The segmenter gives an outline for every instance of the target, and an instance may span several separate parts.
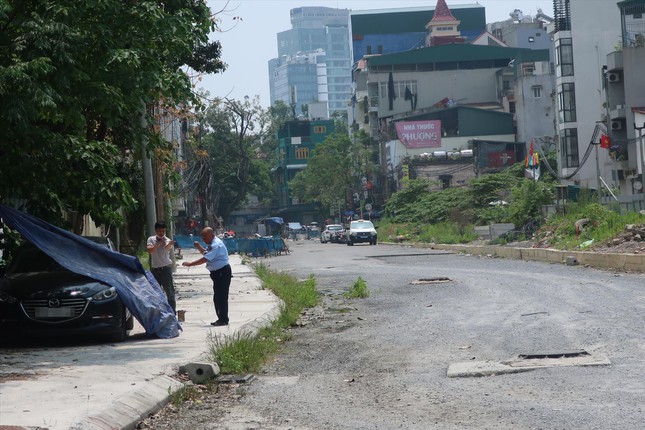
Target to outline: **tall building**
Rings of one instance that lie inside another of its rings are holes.
[[[293,104],[297,115],[303,115],[302,106],[314,102],[327,102],[329,116],[335,112],[346,113],[347,105],[351,92],[350,47],[348,28],[349,10],[323,7],[299,7],[291,10],[291,19],[292,29],[277,34],[278,58],[268,61],[271,105],[280,99],[289,105]]]
[[[601,178],[611,183],[611,173],[613,162],[606,151],[593,151],[593,143],[598,143],[601,135],[598,131],[598,124],[606,119],[606,101],[604,95],[605,81],[603,69],[608,54],[616,50],[617,44],[621,39],[621,23],[620,12],[616,1],[606,0],[554,0],[554,27],[552,35],[555,47],[555,65],[556,79],[555,98],[557,102],[557,133],[559,138],[558,147],[560,174],[565,184],[578,185],[595,189],[602,187]]]
[[[328,102],[326,53],[321,49],[314,51],[292,55],[286,55],[269,61],[270,87],[271,104],[278,100],[282,100],[288,105],[293,105],[295,116],[304,115],[304,105],[308,105],[314,102]]]

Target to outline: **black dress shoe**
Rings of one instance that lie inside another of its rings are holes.
[[[226,322],[218,320],[219,321],[212,322],[211,325],[214,326],[227,326],[228,324],[228,322]]]

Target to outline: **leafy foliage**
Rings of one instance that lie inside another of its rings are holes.
[[[454,210],[466,211],[473,206],[471,190],[464,188],[451,188],[436,192],[429,192],[430,181],[424,179],[412,180],[406,189],[395,193],[386,205],[386,210],[393,222],[399,222],[426,223],[431,224],[449,220]]]
[[[247,96],[243,101],[226,100],[210,105],[200,121],[204,130],[200,143],[194,150],[195,162],[187,178],[187,191],[196,192],[203,203],[202,216],[220,216],[226,220],[232,211],[241,207],[249,195],[270,198],[272,189],[268,165],[262,156],[262,142],[267,130],[267,115],[260,105],[257,97],[252,100]],[[216,225],[215,220],[211,219],[211,225]]]
[[[296,175],[290,183],[292,192],[304,202],[316,202],[327,208],[337,206],[339,201],[346,202],[348,191],[354,183],[354,177],[352,173],[352,142],[346,134],[337,133],[330,136],[322,143],[317,146],[313,155],[308,161],[307,167]]]
[[[483,225],[496,222],[512,222],[519,227],[530,221],[541,218],[541,206],[550,203],[553,198],[553,183],[549,181],[535,181],[523,177],[524,169],[521,164],[517,164],[501,172],[486,175],[471,180],[468,188],[450,188],[440,191],[429,192],[432,184],[429,180],[412,180],[406,189],[398,191],[391,197],[386,206],[387,212],[392,222],[410,222],[437,223],[450,220],[455,221],[459,225],[464,225],[472,222]]]
[[[225,66],[219,59],[220,45],[207,39],[215,26],[205,0],[161,0],[80,2],[75,0],[4,0],[0,7],[0,122],[4,139],[0,149],[0,196],[6,201],[21,202],[34,213],[58,224],[64,224],[64,214],[68,211],[91,215],[99,223],[122,223],[119,209],[133,209],[136,203],[131,181],[120,174],[129,171],[144,135],[155,131],[142,125],[139,119],[145,106],[163,101],[171,105],[196,102],[189,77],[182,67],[188,65],[198,71],[213,72],[222,70]]]
[[[509,219],[517,226],[522,226],[534,220],[538,220],[543,217],[541,207],[552,202],[554,197],[553,190],[549,183],[537,182],[531,179],[526,179],[512,189],[512,203],[509,208]]]

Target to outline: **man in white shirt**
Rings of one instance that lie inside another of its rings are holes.
[[[155,222],[155,235],[149,237],[147,241],[147,250],[150,256],[151,266],[151,272],[157,281],[162,287],[172,309],[176,312],[176,303],[172,272],[173,268],[173,263],[170,254],[174,246],[175,241],[168,238],[166,235],[167,228],[165,222]]]
[[[203,241],[207,246],[205,249],[198,241],[194,241],[194,245],[203,256],[194,262],[183,262],[182,265],[188,267],[206,263],[206,267],[210,272],[210,276],[213,282],[213,300],[215,309],[218,319],[210,324],[214,326],[225,326],[229,324],[228,309],[228,301],[229,291],[232,275],[231,267],[229,263],[228,250],[224,244],[214,233],[213,228],[207,227],[202,230],[201,234]]]

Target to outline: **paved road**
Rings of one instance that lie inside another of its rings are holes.
[[[291,257],[267,260],[272,269],[287,271],[303,279],[313,274],[326,298],[326,317],[294,331],[294,340],[288,344],[285,352],[258,376],[235,409],[225,411],[223,422],[198,421],[200,408],[191,409],[169,429],[321,429],[329,430],[384,429],[641,429],[645,428],[645,291],[643,275],[615,273],[582,267],[477,257],[401,247],[358,245],[353,247],[305,241],[291,244]],[[573,352],[581,350],[610,361],[610,365],[585,367],[577,365],[545,365],[540,370],[484,377],[447,377],[452,364],[475,362],[499,363],[529,353]],[[372,293],[368,299],[346,300],[340,295],[360,276],[365,279]],[[414,282],[446,277],[448,282]]]
[[[149,339],[138,323],[128,341],[118,344],[74,343],[55,341],[0,348],[0,426],[42,427],[51,430],[82,430],[131,428],[149,412],[157,410],[181,384],[174,378],[180,365],[203,360],[212,336],[233,336],[241,330],[250,330],[272,318],[278,312],[278,301],[269,291],[259,289],[261,283],[250,267],[243,265],[240,257],[235,255],[230,257],[234,275],[230,292],[230,326],[211,328],[210,322],[216,320],[212,302],[212,283],[204,266],[190,268],[178,267],[174,278],[178,291],[178,309],[186,310],[186,321],[182,324],[183,332],[175,339]],[[191,261],[198,258],[196,251],[185,250],[183,257]]]

